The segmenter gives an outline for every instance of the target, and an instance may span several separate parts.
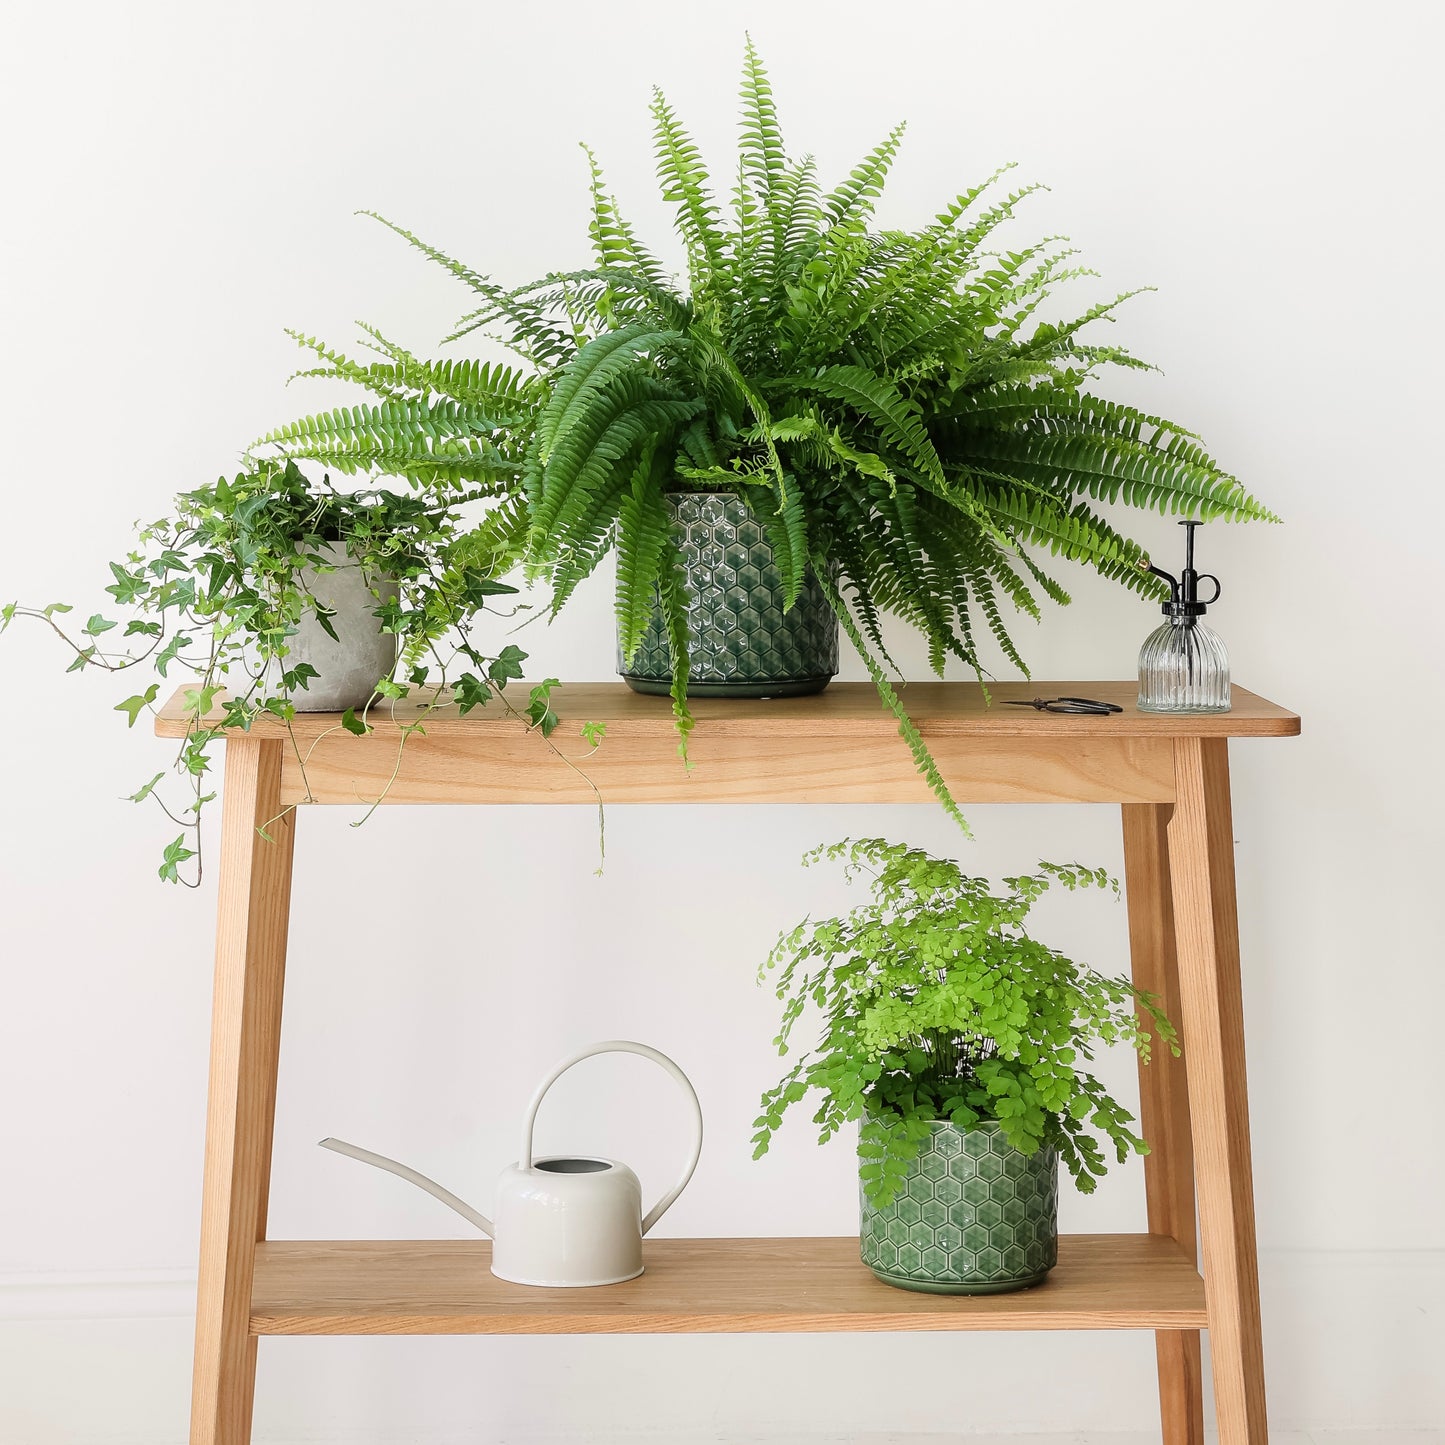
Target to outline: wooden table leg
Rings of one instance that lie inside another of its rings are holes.
[[[1125,874],[1133,979],[1138,987],[1156,996],[1168,1017],[1178,1025],[1181,1016],[1166,829],[1172,805],[1128,804],[1122,806]],[[1156,1043],[1151,1064],[1140,1064],[1141,1131],[1151,1148],[1144,1161],[1149,1232],[1174,1238],[1191,1259],[1197,1261],[1194,1179],[1187,1079],[1184,1062]],[[1204,1445],[1204,1418],[1200,1335],[1198,1331],[1163,1330],[1155,1332],[1163,1445]]]
[[[1227,740],[1188,738],[1175,741],[1176,802],[1167,833],[1178,961],[1184,1057],[1187,1070],[1219,1445],[1267,1445],[1267,1429],[1251,1163]]]
[[[250,1437],[257,1340],[248,1332],[255,1245],[265,1235],[290,891],[294,814],[279,818],[282,741],[235,738],[226,742],[218,894],[218,916],[190,1445],[246,1445]],[[257,832],[263,825],[272,841]]]

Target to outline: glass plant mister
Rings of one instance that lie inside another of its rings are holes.
[[[1220,713],[1230,711],[1231,697],[1228,658],[1223,642],[1202,620],[1208,605],[1218,600],[1221,585],[1214,575],[1197,573],[1194,564],[1195,521],[1180,522],[1186,529],[1186,564],[1178,579],[1151,563],[1147,569],[1170,584],[1170,600],[1161,607],[1167,620],[1145,640],[1139,656],[1139,710],[1158,713]],[[1199,597],[1199,583],[1212,582],[1214,591],[1207,600]]]

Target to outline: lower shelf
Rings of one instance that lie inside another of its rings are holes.
[[[802,1333],[832,1331],[924,1331],[980,1329],[1202,1329],[1207,1324],[1202,1279],[1179,1246],[1163,1236],[1117,1234],[1062,1237],[1058,1265],[1043,1285],[1013,1294],[950,1298],[910,1292],[881,1284],[859,1263],[857,1238],[655,1240],[645,1245],[646,1273],[622,1285],[556,1291],[508,1284],[489,1273],[490,1244],[458,1241],[269,1241],[258,1245],[250,1329],[256,1335],[672,1333]]]

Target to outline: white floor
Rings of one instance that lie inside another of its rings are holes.
[[[689,1437],[675,1445],[1157,1445],[1159,1434],[1143,1432],[1084,1432],[1080,1433],[970,1434],[898,1434],[723,1436]],[[1301,1431],[1271,1431],[1270,1445],[1445,1445],[1445,1429],[1422,1431],[1323,1430]],[[589,1436],[585,1445],[640,1445],[638,1435],[625,1436]],[[475,1439],[464,1441],[460,1438],[444,1445],[492,1445]],[[543,1445],[539,1442],[508,1439],[496,1445]],[[292,1441],[276,1441],[266,1445],[292,1445]],[[571,1445],[558,1439],[554,1445]]]

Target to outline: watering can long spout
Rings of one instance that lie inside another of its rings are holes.
[[[319,1141],[321,1146],[399,1176],[436,1198],[481,1230],[490,1238],[496,1238],[492,1221],[436,1182],[399,1162],[335,1138],[327,1138]]]

